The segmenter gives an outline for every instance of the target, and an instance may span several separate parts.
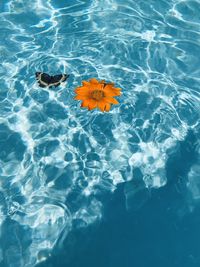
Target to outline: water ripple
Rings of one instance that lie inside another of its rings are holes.
[[[0,73],[1,77],[0,108],[1,113],[0,122],[0,234],[1,241],[5,234],[13,235],[13,239],[4,243],[0,252],[0,259],[6,266],[31,267],[50,256],[53,248],[57,245],[61,246],[66,236],[73,228],[73,223],[76,222],[76,227],[84,227],[102,218],[103,201],[101,195],[113,192],[119,183],[126,183],[125,196],[127,209],[140,207],[149,197],[146,188],[165,186],[167,180],[166,165],[172,150],[187,137],[189,131],[193,131],[197,138],[199,133],[200,102],[199,87],[199,5],[199,1],[148,1],[139,1],[135,2],[128,0],[90,1],[86,2],[75,0],[68,4],[54,0],[50,1],[38,0],[34,2],[12,0],[0,5],[2,11],[0,16],[1,28],[0,52],[1,58]],[[81,84],[81,81],[93,77],[116,82],[116,86],[121,87],[123,94],[119,99],[120,105],[113,108],[109,114],[101,114],[96,110],[89,112],[79,108],[79,103],[73,101],[73,89]],[[42,89],[37,86],[34,75],[36,71],[43,71],[55,74],[59,72],[69,73],[70,77],[67,83],[54,90]],[[197,180],[198,162],[195,162],[188,174],[189,183],[188,187],[195,200],[199,198],[199,184]],[[143,200],[137,204],[132,203],[140,190],[145,194]]]

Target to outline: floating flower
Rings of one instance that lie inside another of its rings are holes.
[[[81,107],[88,108],[88,110],[91,110],[95,108],[99,108],[102,112],[107,111],[109,111],[111,107],[111,104],[119,104],[119,102],[113,97],[121,95],[121,90],[120,88],[116,88],[114,87],[114,83],[107,83],[103,80],[99,81],[94,78],[93,78],[89,81],[84,81],[82,82],[82,86],[75,89],[75,93],[77,94],[74,99],[83,101],[82,102]]]

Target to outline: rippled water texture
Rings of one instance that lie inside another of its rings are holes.
[[[104,205],[103,194],[113,195],[119,184],[124,183],[124,199],[127,212],[139,209],[150,197],[150,189],[164,186],[169,179],[166,167],[173,153],[181,153],[180,144],[188,143],[188,149],[193,146],[195,157],[190,163],[182,161],[187,182],[187,189],[190,194],[189,206],[193,208],[200,197],[199,168],[200,160],[199,124],[200,106],[199,80],[200,68],[200,1],[152,0],[102,0],[98,1],[86,0],[59,1],[53,0],[15,0],[11,1],[1,0],[0,9],[0,170],[0,265],[8,267],[32,267],[50,256],[55,245],[62,247],[62,242],[75,227],[84,228],[102,219]],[[119,99],[120,105],[112,107],[111,112],[103,114],[96,110],[90,112],[80,108],[80,103],[73,100],[75,87],[80,86],[82,80],[86,80],[92,77],[113,81],[117,87],[122,87],[123,94]],[[51,74],[66,73],[71,74],[67,83],[55,89],[39,88],[35,80],[35,71],[43,71]],[[182,178],[175,173],[170,176],[178,180]]]

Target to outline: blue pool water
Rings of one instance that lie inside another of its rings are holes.
[[[151,267],[200,267],[200,90],[200,1],[162,0],[86,0],[57,1],[53,0],[0,0],[0,181],[0,267],[7,267]],[[122,88],[123,95],[118,97],[119,105],[113,107],[109,113],[102,113],[96,110],[90,112],[80,108],[80,103],[74,100],[74,90],[83,81],[93,77],[112,82],[118,87]],[[71,75],[66,83],[54,89],[40,88],[35,79],[35,71],[47,72],[51,74],[67,73]]]

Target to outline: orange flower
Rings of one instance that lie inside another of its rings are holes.
[[[116,88],[114,87],[114,83],[107,83],[103,80],[99,81],[94,78],[93,78],[89,81],[84,81],[82,82],[82,86],[75,89],[75,93],[77,94],[74,99],[83,101],[82,102],[81,107],[84,107],[89,109],[87,110],[91,110],[95,108],[99,108],[102,112],[107,111],[109,111],[111,107],[111,104],[116,104],[120,103],[113,97],[121,95],[121,90],[120,88]]]

